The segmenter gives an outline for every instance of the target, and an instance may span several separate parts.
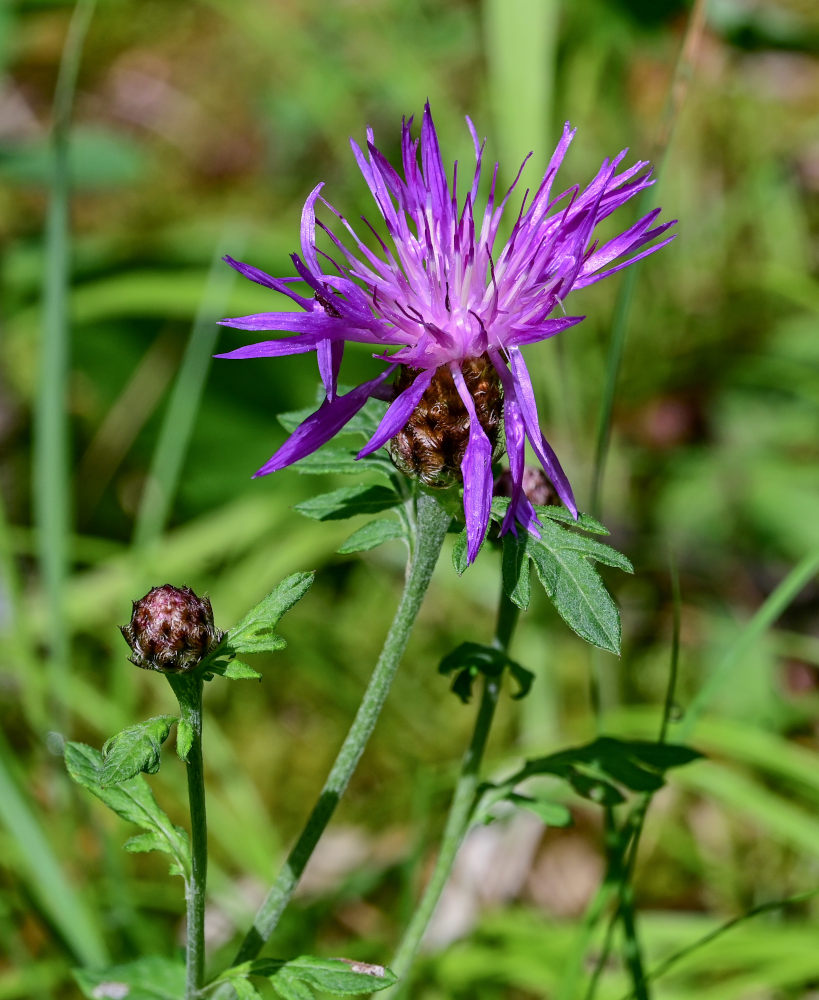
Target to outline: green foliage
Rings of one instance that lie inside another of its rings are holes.
[[[282,1000],[312,1000],[314,989],[333,996],[354,996],[381,991],[395,984],[397,980],[394,974],[385,967],[341,959],[325,959],[312,956],[301,956],[288,961],[261,959],[230,969],[219,981],[228,981],[236,991],[239,1000],[254,999],[258,994],[252,986],[248,989],[247,977],[264,979],[268,981]]]
[[[521,699],[527,695],[534,679],[533,674],[497,647],[471,642],[464,642],[442,659],[438,667],[438,672],[443,675],[455,674],[451,688],[465,704],[471,699],[474,682],[480,674],[496,678],[507,668],[518,686],[518,690],[511,696],[515,699]]]
[[[235,660],[237,654],[278,651],[286,647],[286,641],[274,631],[284,614],[302,598],[313,583],[314,573],[304,572],[290,575],[279,584],[231,629],[218,647],[199,666],[205,674],[218,674],[229,679],[254,679],[262,676],[243,662]]]
[[[185,967],[183,963],[159,956],[147,956],[128,963],[114,966],[101,970],[74,970],[74,976],[87,1000],[175,1000],[180,1000],[185,991]]]
[[[563,804],[552,800],[544,796],[535,796],[523,795],[512,792],[505,796],[505,800],[513,805],[524,808],[538,816],[546,826],[555,827],[565,827],[571,825],[572,817],[570,810]]]
[[[177,724],[176,745],[177,755],[182,762],[186,762],[195,737],[195,729],[185,713],[180,718]]]
[[[334,490],[331,492],[312,497],[298,504],[294,508],[307,517],[320,521],[344,519],[359,515],[376,513],[399,506],[403,499],[392,489],[381,486],[361,485]]]
[[[69,774],[74,781],[91,792],[123,819],[142,828],[146,833],[126,843],[126,850],[137,852],[156,850],[172,856],[171,873],[188,877],[190,866],[190,849],[187,833],[180,827],[173,825],[167,815],[158,805],[145,779],[140,775],[113,786],[106,785],[103,780],[104,762],[102,754],[87,745],[76,742],[67,742],[65,746],[65,762]]]
[[[346,534],[291,515],[319,481],[288,472],[251,482],[248,476],[281,440],[270,413],[309,401],[316,375],[313,355],[272,362],[214,362],[185,452],[183,475],[169,487],[167,529],[150,552],[131,548],[133,520],[184,345],[208,287],[213,252],[241,253],[224,227],[225,214],[250,220],[244,258],[277,275],[291,274],[301,203],[315,180],[350,220],[374,212],[346,144],[370,122],[393,158],[399,118],[430,95],[442,144],[467,165],[473,153],[462,115],[470,113],[505,186],[530,148],[536,150],[517,191],[532,185],[566,117],[580,128],[556,183],[590,179],[605,156],[626,145],[643,157],[666,126],[663,91],[682,37],[684,3],[629,0],[510,5],[498,0],[427,6],[384,0],[375,5],[209,0],[195,19],[184,5],[98,3],[83,55],[69,162],[81,198],[71,209],[69,398],[39,382],[44,360],[61,357],[42,340],[43,223],[49,105],[73,1],[0,3],[0,46],[12,125],[3,143],[3,335],[2,502],[11,527],[0,543],[0,679],[12,777],[31,776],[21,798],[43,837],[12,818],[13,798],[0,795],[8,891],[2,895],[3,989],[20,997],[75,997],[63,978],[85,898],[113,916],[105,943],[120,954],[152,934],[154,950],[174,942],[179,912],[155,908],[144,918],[142,858],[112,877],[107,842],[99,865],[65,866],[70,895],[58,912],[56,886],[35,847],[62,848],[88,832],[88,809],[67,808],[40,734],[67,728],[51,715],[54,703],[96,743],[132,722],[136,691],[146,715],[164,712],[162,686],[117,673],[122,609],[151,582],[175,580],[208,590],[227,623],[296,566],[315,566],[323,577],[275,687],[217,694],[219,750],[208,765],[211,833],[219,865],[265,873],[283,830],[294,829],[354,707],[365,663],[374,660],[395,582],[388,559],[339,565],[330,552]],[[748,899],[775,899],[815,881],[817,759],[809,735],[817,714],[817,645],[803,629],[816,615],[811,584],[742,649],[735,639],[776,585],[817,543],[815,402],[819,391],[814,186],[805,136],[810,133],[816,4],[730,1],[707,5],[707,59],[684,67],[673,92],[682,116],[651,201],[681,219],[679,240],[638,267],[618,381],[602,510],[642,572],[619,588],[629,615],[628,659],[605,665],[604,720],[633,706],[617,733],[655,734],[669,631],[666,550],[677,552],[683,596],[680,712],[731,657],[727,683],[704,704],[691,738],[716,759],[684,770],[652,823],[651,863],[640,867],[640,935],[648,966],[719,925]],[[424,677],[430,663],[482,624],[496,589],[487,553],[461,584],[436,580],[425,631],[416,633],[392,714],[416,752],[397,759],[386,740],[371,748],[368,767],[379,790],[377,818],[367,797],[349,802],[349,820],[365,838],[373,822],[405,823],[407,794],[422,801],[429,773],[461,751],[448,703]],[[579,925],[513,906],[491,913],[469,939],[427,961],[417,994],[427,1000],[558,995],[560,974]],[[584,502],[612,329],[612,304],[628,270],[566,301],[587,319],[567,335],[527,351],[546,432]],[[817,904],[805,902],[736,930],[685,959],[656,989],[680,999],[809,994],[817,979]],[[539,672],[535,691],[495,734],[497,757],[593,730],[586,687],[594,650],[529,611],[516,637],[520,658]],[[60,583],[72,668],[61,694],[54,686],[56,651],[29,512],[29,433],[38,394],[61,410],[74,479],[40,493],[51,507],[72,496],[75,518],[44,546],[72,550],[70,570]],[[345,897],[333,889],[299,922],[300,948],[329,952]],[[280,308],[271,291],[237,279],[226,315]],[[368,348],[349,348],[342,370],[350,382],[372,376]],[[597,996],[621,998],[630,987],[613,954]],[[303,706],[298,740],[280,715]],[[107,131],[107,146],[88,144],[89,122]],[[237,331],[222,331],[226,350],[247,338]],[[232,67],[227,88],[213,66]]]
[[[625,801],[624,791],[637,792],[655,792],[665,783],[665,771],[699,760],[703,755],[687,746],[638,740],[622,740],[609,737],[599,737],[590,743],[543,757],[528,760],[524,766],[507,784],[519,782],[536,775],[553,775],[563,779],[582,797],[604,805],[615,805]]]
[[[165,715],[156,717],[126,728],[105,742],[102,749],[103,765],[101,775],[101,783],[106,786],[119,784],[132,778],[141,772],[153,774],[159,770],[161,747],[178,717]]]
[[[408,537],[404,524],[393,518],[379,518],[369,522],[357,530],[344,541],[337,551],[344,554],[373,549],[387,541]]]
[[[522,610],[528,608],[530,597],[530,560],[546,593],[565,622],[582,638],[596,646],[614,653],[619,653],[621,629],[619,611],[590,561],[597,561],[632,574],[632,563],[615,549],[572,529],[576,527],[595,533],[603,533],[607,530],[596,520],[584,514],[575,522],[563,508],[536,507],[541,524],[539,539],[520,529],[516,536],[510,532],[503,537],[502,573],[505,594]],[[510,502],[505,497],[493,500],[492,515],[494,520],[501,521]],[[459,550],[458,561],[464,557]]]

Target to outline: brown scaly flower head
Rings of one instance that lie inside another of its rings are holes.
[[[210,600],[206,597],[200,598],[188,587],[177,588],[167,584],[153,588],[143,597],[134,603],[131,622],[119,628],[132,651],[130,661],[141,668],[167,672],[185,672],[193,670],[220,642],[225,634],[215,628]]]
[[[398,470],[432,488],[447,488],[461,480],[461,467],[469,440],[470,416],[460,396],[448,367],[440,366],[405,426],[388,444],[391,457]],[[488,356],[484,355],[466,360],[461,367],[465,383],[472,397],[479,422],[490,442],[495,460],[504,452],[501,438],[503,393],[500,380]],[[423,372],[401,365],[393,391],[393,399],[404,392]]]

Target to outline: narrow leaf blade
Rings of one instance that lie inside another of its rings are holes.
[[[345,554],[372,549],[388,541],[406,537],[403,525],[395,518],[380,518],[367,523],[347,538],[338,549],[339,553]]]
[[[387,487],[375,485],[360,485],[352,487],[346,487],[310,498],[294,506],[295,510],[312,519],[323,521],[328,520],[346,519],[357,515],[377,513],[400,505],[402,501],[395,491]]]

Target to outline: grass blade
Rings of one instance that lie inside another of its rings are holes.
[[[43,293],[43,324],[40,351],[40,367],[34,423],[33,485],[34,518],[39,532],[39,563],[49,615],[48,642],[50,655],[51,693],[59,712],[63,705],[69,660],[69,641],[63,619],[64,584],[68,568],[70,515],[68,419],[66,402],[69,361],[68,286],[69,282],[69,177],[68,154],[70,118],[83,45],[96,0],[78,0],[69,27],[60,64],[53,106],[53,169],[45,232],[45,267]]]
[[[675,738],[681,741],[687,739],[698,720],[716,694],[731,678],[737,667],[741,666],[743,657],[765,631],[773,624],[802,589],[819,571],[819,549],[815,549],[803,558],[780,583],[768,597],[750,620],[735,643],[717,667],[699,689],[686,709],[685,716],[678,726]]]
[[[13,776],[12,769],[13,753],[0,734],[0,820],[12,837],[17,848],[19,866],[24,874],[25,882],[47,916],[51,920],[78,960],[85,964],[104,964],[108,957],[99,927],[81,897],[66,879],[47,839],[27,799]]]
[[[195,319],[190,337],[162,424],[138,511],[134,533],[134,544],[138,547],[148,546],[160,536],[167,522],[181,473],[219,332],[216,320],[224,314],[236,272],[221,261],[222,253],[228,246],[235,254],[241,241],[235,232],[226,231],[218,243],[211,265],[202,302]]]
[[[628,267],[621,284],[615,307],[606,366],[606,379],[598,422],[592,480],[590,510],[596,517],[600,514],[602,484],[610,441],[613,409],[625,344],[628,323],[639,264]],[[655,202],[666,163],[671,140],[687,94],[705,24],[705,0],[696,0],[688,22],[686,33],[672,80],[652,159],[656,166],[656,184],[640,197],[640,214],[645,214],[648,200]]]

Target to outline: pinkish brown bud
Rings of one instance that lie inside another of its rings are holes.
[[[522,478],[523,491],[532,504],[539,506],[556,505],[560,502],[555,489],[543,471],[538,467],[525,466]],[[493,492],[495,496],[512,497],[514,484],[510,470],[506,470],[496,479]]]
[[[133,603],[133,612],[130,624],[119,627],[132,651],[131,662],[141,668],[169,672],[185,672],[194,669],[201,660],[219,644],[225,634],[215,629],[211,604],[207,597],[201,599],[188,587],[177,588],[167,584],[151,589],[143,598]]]

